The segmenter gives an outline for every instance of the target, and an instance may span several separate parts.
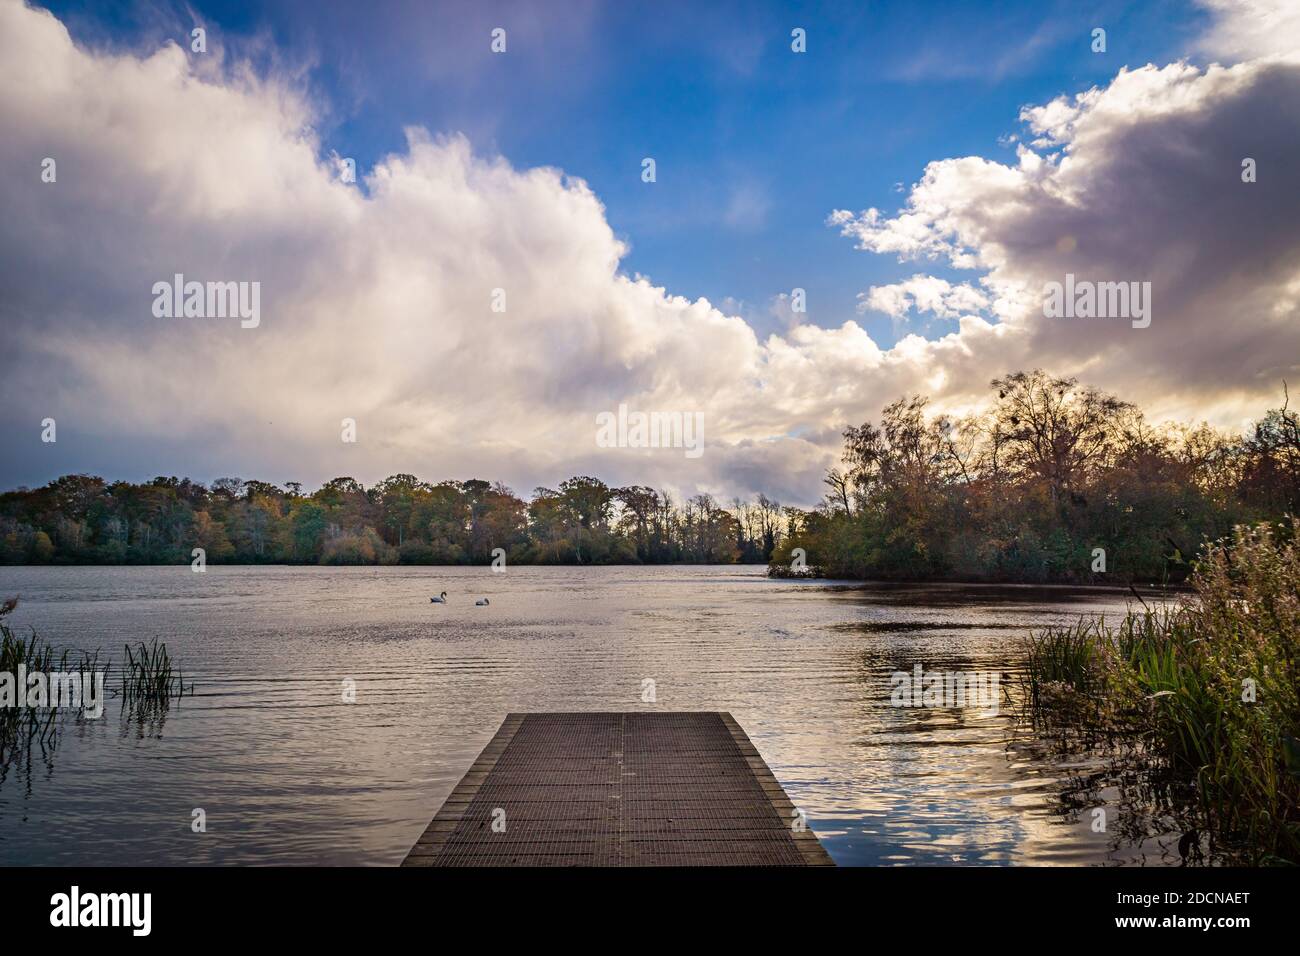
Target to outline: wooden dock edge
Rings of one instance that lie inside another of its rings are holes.
[[[400,865],[404,867],[432,867],[444,845],[461,820],[475,794],[486,779],[522,724],[525,714],[509,713],[501,726],[454,789]],[[792,826],[796,808],[742,728],[729,712],[719,712],[719,716],[763,790],[773,810],[790,828],[791,836],[806,866],[835,866],[834,862],[810,827],[798,831]]]
[[[511,713],[506,716],[497,732],[481,752],[464,776],[453,790],[402,862],[401,866],[431,866],[468,808],[472,799],[493,768],[522,724],[524,715]]]
[[[737,721],[727,712],[722,711],[719,715],[764,791],[774,811],[791,829],[791,835],[807,866],[832,866],[836,865],[811,828],[806,826],[803,830],[797,830],[792,826],[796,809],[783,788]]]

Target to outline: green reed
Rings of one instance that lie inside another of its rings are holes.
[[[1176,774],[1193,784],[1207,829],[1223,843],[1242,846],[1246,856],[1257,862],[1300,861],[1300,556],[1294,523],[1278,532],[1267,526],[1237,529],[1232,540],[1210,544],[1193,577],[1196,597],[1176,607],[1131,612],[1114,628],[1101,621],[1047,629],[1030,637],[1026,648],[1025,705],[1035,724],[1071,722],[1089,730],[1131,735]]]
[[[56,742],[59,711],[53,706],[28,706],[25,697],[27,688],[18,684],[20,673],[29,674],[58,672],[75,674],[79,682],[83,676],[100,670],[98,655],[68,650],[57,653],[54,647],[33,632],[26,637],[18,636],[3,620],[18,605],[16,597],[0,604],[0,674],[8,675],[15,699],[0,707],[0,762],[6,760],[15,749],[23,750],[35,743],[50,749]]]
[[[28,707],[23,705],[0,707],[0,748],[7,749],[17,743],[48,743],[54,735],[56,712],[52,709]],[[16,636],[8,626],[0,624],[0,673],[8,673],[16,681],[21,667],[28,672],[51,670],[55,662],[54,650],[34,634],[26,638]],[[15,693],[22,694],[26,689],[15,686]]]
[[[124,645],[125,659],[122,670],[121,697],[125,708],[132,711],[167,711],[174,698],[178,701],[186,695],[187,689],[182,673],[168,653],[167,646],[155,638],[150,644],[140,643],[134,649],[129,645]],[[188,693],[193,696],[193,683],[188,684]]]

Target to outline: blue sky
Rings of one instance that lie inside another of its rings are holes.
[[[691,300],[702,296],[745,316],[759,334],[783,329],[769,308],[774,296],[800,286],[808,292],[808,322],[830,328],[855,317],[884,348],[903,330],[934,337],[954,330],[956,322],[920,316],[898,325],[879,313],[856,314],[859,292],[922,271],[952,279],[971,277],[937,264],[905,262],[859,251],[824,220],[834,208],[895,210],[930,160],[971,155],[1012,163],[1014,149],[998,140],[1018,132],[1018,108],[1107,83],[1121,67],[1176,60],[1204,25],[1205,15],[1182,2],[1106,3],[973,3],[627,3],[339,4],[292,0],[274,3],[123,4],[49,3],[78,42],[146,51],[169,38],[181,40],[192,15],[233,53],[263,67],[296,71],[321,109],[322,147],[356,159],[360,171],[404,145],[403,127],[419,124],[434,132],[463,132],[479,152],[503,154],[515,167],[554,166],[587,181],[606,207],[609,223],[631,249],[622,267]],[[488,34],[496,25],[507,29],[507,54],[491,54]],[[789,47],[793,27],[807,30],[809,52],[796,56]],[[641,182],[641,159],[656,158],[658,182]],[[1091,52],[1091,30],[1107,29],[1107,53]]]

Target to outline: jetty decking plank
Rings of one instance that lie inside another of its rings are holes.
[[[617,866],[708,865],[825,866],[833,863],[811,829],[793,830],[794,806],[731,714],[712,712],[671,713],[555,713],[509,714],[403,861],[403,866]],[[504,810],[504,830],[492,826]]]

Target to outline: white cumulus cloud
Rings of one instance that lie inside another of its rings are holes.
[[[1200,69],[1184,63],[1122,71],[1109,85],[1024,110],[1023,120],[1042,147],[1021,146],[1013,164],[965,156],[931,162],[897,213],[836,211],[831,221],[866,251],[976,271],[970,283],[917,275],[867,292],[870,308],[928,311],[957,321],[936,341],[913,335],[882,349],[855,320],[830,329],[793,321],[787,331],[761,339],[743,318],[622,271],[625,250],[579,170],[524,168],[474,150],[460,134],[408,129],[405,146],[359,174],[360,186],[340,183],[333,151],[313,132],[317,108],[290,82],[231,63],[202,66],[175,44],[142,56],[77,47],[56,17],[13,0],[0,0],[0,289],[6,347],[0,359],[0,436],[8,449],[4,482],[43,481],[64,469],[138,478],[161,472],[315,482],[346,473],[368,483],[400,470],[426,477],[500,477],[523,491],[578,473],[729,497],[762,491],[797,504],[815,501],[845,425],[864,421],[905,391],[932,392],[939,407],[966,408],[984,397],[990,377],[1037,365],[1114,389],[1164,414],[1235,422],[1262,409],[1300,362],[1300,189],[1300,66],[1275,58]],[[1150,329],[1042,318],[1040,288],[1065,274],[1153,282],[1154,314]],[[705,455],[596,447],[596,415],[623,403],[640,410],[704,411]],[[261,282],[261,326],[242,330],[237,320],[154,318],[150,288],[180,272],[190,279]],[[59,421],[58,446],[40,445],[38,422],[47,415]],[[1257,159],[1259,182],[1243,185],[1238,172],[1244,156]],[[341,418],[357,420],[357,444],[339,442]],[[42,158],[57,159],[57,183],[40,182]],[[495,289],[505,291],[506,312],[491,311]]]

